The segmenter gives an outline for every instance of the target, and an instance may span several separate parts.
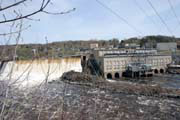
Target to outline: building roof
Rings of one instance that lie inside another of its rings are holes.
[[[107,58],[111,58],[124,57],[140,57],[153,56],[170,56],[172,55],[168,55],[154,54],[143,54],[145,55],[141,54],[141,56],[138,56],[138,54],[106,54],[106,55],[102,57]]]

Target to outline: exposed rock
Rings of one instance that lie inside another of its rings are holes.
[[[70,83],[74,82],[79,83],[85,83],[83,84],[88,83],[93,83],[91,84],[101,82],[105,81],[104,80],[104,79],[99,77],[83,73],[71,71],[69,72],[67,72],[62,75],[61,80],[65,82],[72,82]]]

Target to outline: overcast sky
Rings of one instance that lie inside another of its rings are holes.
[[[155,8],[163,19],[172,32],[172,34],[168,32],[164,24],[162,23],[146,0],[136,0],[137,4],[134,0],[99,0],[110,8],[132,25],[142,33],[136,31],[127,25],[124,21],[120,20],[117,16],[113,14],[108,10],[100,5],[96,0],[53,0],[53,5],[50,5],[47,10],[53,12],[61,11],[65,11],[69,9],[76,8],[76,11],[68,14],[62,15],[55,15],[57,16],[43,14],[41,13],[32,18],[40,18],[41,20],[40,22],[30,21],[25,22],[26,25],[32,25],[29,29],[23,32],[23,39],[22,43],[45,43],[45,38],[46,36],[49,42],[57,41],[72,40],[78,40],[101,39],[107,39],[116,38],[123,39],[133,37],[140,37],[148,35],[164,35],[180,37],[180,25],[177,20],[172,11],[169,4],[168,5],[168,0],[150,0]],[[171,1],[179,19],[180,19],[180,0],[171,0]],[[137,3],[143,8],[148,15],[146,15],[138,8]],[[39,5],[35,2],[29,5],[33,6],[31,9]],[[5,28],[1,27],[0,32],[2,33]]]

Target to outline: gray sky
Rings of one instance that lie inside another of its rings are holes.
[[[24,23],[25,26],[32,25],[29,29],[23,32],[23,39],[20,43],[45,43],[45,38],[46,36],[49,42],[57,41],[72,40],[78,40],[101,39],[107,39],[116,38],[123,39],[133,37],[140,37],[148,35],[164,35],[180,37],[180,25],[177,20],[173,13],[167,0],[150,0],[155,8],[158,12],[164,21],[172,32],[172,34],[167,31],[166,27],[157,16],[151,7],[146,0],[133,0],[99,0],[110,8],[141,32],[141,34],[137,32],[126,24],[125,22],[120,19],[115,15],[105,8],[103,7],[94,0],[53,0],[53,5],[48,6],[47,10],[53,12],[61,11],[65,11],[69,9],[76,8],[76,11],[68,14],[62,15],[58,15],[54,16],[52,15],[48,15],[41,13],[32,17],[34,18],[41,19],[41,22],[25,20]],[[171,0],[172,4],[179,19],[180,19],[180,0]],[[21,9],[25,11],[25,13],[32,10],[37,8],[38,4],[37,2],[33,2],[29,4],[29,9],[22,7]],[[1,25],[0,33],[5,33],[6,27]],[[137,6],[139,5],[144,11],[144,12]]]

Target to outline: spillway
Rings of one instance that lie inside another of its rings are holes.
[[[4,80],[10,83],[11,84],[16,84],[20,87],[30,87],[38,85],[47,81],[48,82],[60,78],[64,72],[67,72],[72,70],[78,72],[82,72],[81,61],[81,57],[66,57],[68,58],[51,59],[47,59],[41,60],[43,59],[35,60],[20,60],[12,62],[12,61],[4,63],[1,67],[0,76],[0,80]]]

